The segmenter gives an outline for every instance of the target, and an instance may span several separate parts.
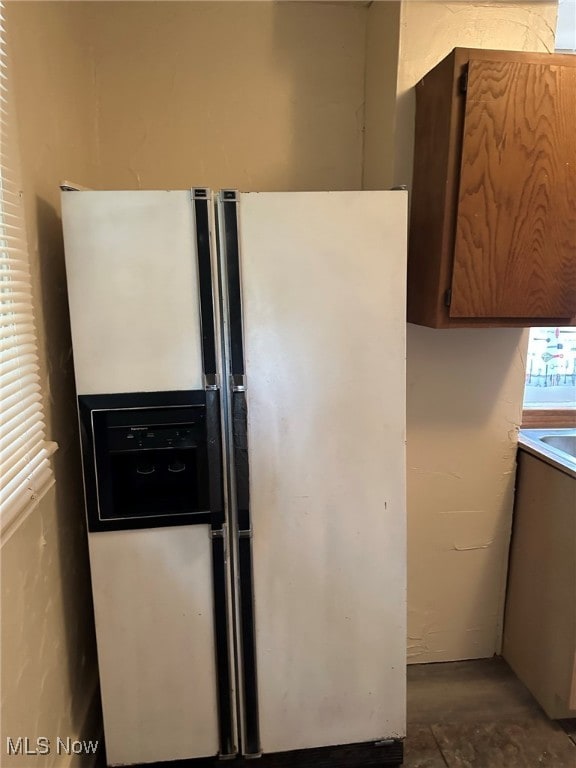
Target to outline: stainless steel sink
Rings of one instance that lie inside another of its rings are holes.
[[[564,429],[525,429],[519,432],[519,445],[533,454],[571,475],[576,477],[576,429],[568,428]]]
[[[553,434],[555,435],[545,435],[540,438],[544,443],[562,451],[574,458],[576,458],[576,434],[571,434],[559,435]]]

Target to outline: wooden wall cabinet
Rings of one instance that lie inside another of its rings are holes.
[[[456,48],[416,85],[416,128],[408,264],[408,322],[439,328],[504,326],[569,325],[576,314],[576,56]]]

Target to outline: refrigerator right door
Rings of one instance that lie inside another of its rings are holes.
[[[242,298],[246,371],[258,693],[262,752],[271,752],[399,738],[405,736],[406,590],[405,441],[405,302],[407,195],[404,191],[241,194],[239,207]]]

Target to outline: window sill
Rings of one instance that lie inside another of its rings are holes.
[[[524,409],[522,415],[522,428],[576,428],[576,407],[569,409],[550,409],[546,410],[534,409]]]

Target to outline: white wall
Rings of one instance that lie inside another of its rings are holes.
[[[204,185],[216,188],[236,187],[245,190],[359,189],[361,184],[363,134],[365,6],[350,3],[168,2],[87,2],[96,83],[101,186],[116,188],[184,188]]]
[[[92,181],[95,156],[94,93],[81,3],[8,3],[5,8],[7,37],[11,47],[10,80],[18,110],[23,189],[38,333],[41,375],[49,439],[57,441],[60,447],[54,458],[56,484],[1,544],[1,612],[2,652],[0,764],[3,768],[78,764],[76,759],[53,752],[46,756],[7,756],[6,738],[30,737],[33,748],[37,737],[87,738],[98,736],[97,679],[75,405],[59,205],[58,181],[65,175]]]
[[[394,165],[394,138],[396,111],[398,54],[399,50],[401,0],[386,0],[386,2],[373,2],[367,10],[366,23],[366,48],[364,130],[363,172],[362,189],[386,189],[392,185]]]
[[[408,657],[411,662],[441,661],[489,656],[499,651],[514,484],[516,433],[521,417],[527,333],[512,329],[466,330],[435,330],[408,325],[407,370],[409,557],[409,634]],[[556,2],[479,4],[407,1],[402,6],[398,74],[394,182],[411,184],[414,122],[414,84],[455,46],[519,50],[554,51]]]

